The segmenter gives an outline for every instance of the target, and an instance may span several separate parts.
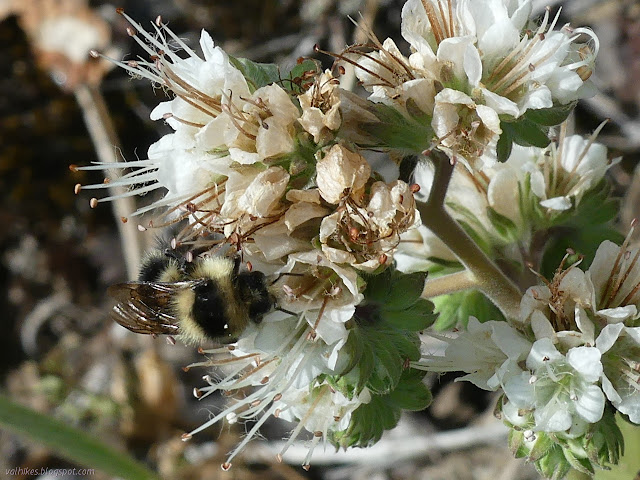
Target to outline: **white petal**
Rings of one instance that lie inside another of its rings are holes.
[[[601,389],[595,385],[591,385],[582,390],[578,394],[578,399],[576,403],[576,411],[582,418],[591,423],[597,423],[602,417],[605,404],[605,397]]]
[[[572,206],[572,202],[568,197],[564,196],[559,196],[561,197],[556,197],[541,201],[540,205],[551,210],[562,211],[570,209]]]
[[[607,325],[603,328],[596,340],[596,346],[603,354],[607,352],[615,343],[619,337],[625,326],[621,323]]]
[[[587,382],[594,382],[598,380],[603,373],[603,367],[601,361],[601,353],[599,348],[582,346],[570,349],[566,356],[568,362]]]

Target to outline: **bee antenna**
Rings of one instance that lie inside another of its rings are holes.
[[[275,310],[278,310],[282,312],[290,315],[294,317],[298,315],[296,313],[279,307],[275,307]]]
[[[287,276],[293,276],[302,277],[306,275],[302,273],[290,273],[292,272],[286,273],[287,272],[283,273],[280,273],[276,279],[271,283],[271,286],[278,282],[282,277]]]

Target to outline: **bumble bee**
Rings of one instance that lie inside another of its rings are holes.
[[[274,308],[275,301],[262,272],[239,272],[240,262],[224,257],[213,257],[196,258],[190,263],[176,251],[165,249],[150,253],[143,262],[138,281],[117,284],[110,287],[107,292],[119,302],[112,310],[112,318],[121,325],[135,333],[176,335],[188,343],[202,343],[208,339],[221,343],[230,343],[236,340],[250,322],[260,323],[264,315]]]

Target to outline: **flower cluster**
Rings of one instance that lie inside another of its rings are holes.
[[[139,226],[141,230],[180,224],[171,245],[190,248],[195,255],[236,255],[246,267],[268,275],[278,308],[256,323],[251,322],[233,346],[202,351],[211,357],[198,366],[227,366],[232,371],[219,381],[206,376],[207,386],[194,391],[199,399],[219,390],[232,397],[248,387],[257,388],[184,438],[223,419],[230,421],[259,419],[246,438],[229,456],[225,468],[268,418],[275,416],[298,422],[287,446],[305,429],[313,434],[307,465],[315,445],[322,440],[347,446],[367,444],[380,437],[378,428],[363,436],[356,420],[372,401],[392,392],[399,384],[415,392],[422,408],[430,401],[419,376],[403,376],[405,362],[419,359],[416,331],[426,327],[433,318],[429,301],[419,302],[424,276],[417,276],[406,309],[417,304],[426,313],[418,325],[406,327],[400,323],[386,326],[385,336],[397,330],[412,341],[399,341],[383,361],[371,352],[380,334],[370,327],[386,322],[385,306],[379,306],[367,275],[390,268],[402,234],[421,224],[414,198],[415,188],[402,181],[384,182],[352,143],[340,140],[336,134],[342,123],[341,102],[337,81],[329,71],[321,72],[313,61],[301,62],[286,77],[277,69],[228,56],[203,30],[200,40],[203,59],[157,18],[152,35],[120,10],[132,26],[129,33],[151,58],[114,62],[135,76],[145,78],[173,94],[173,98],[156,106],[150,118],[165,121],[174,129],[149,148],[147,159],[118,164],[99,164],[82,168],[86,170],[127,167],[129,171],[109,184],[127,187],[127,195],[142,195],[161,188],[165,195],[133,212],[133,216],[152,213],[155,218]],[[395,377],[381,379],[369,369],[385,360]],[[92,199],[93,206],[119,197]],[[368,370],[362,370],[362,356],[368,356]],[[82,187],[86,189],[104,188],[99,184]],[[391,317],[402,316],[392,308]]]
[[[514,450],[534,461],[545,475],[552,476],[555,468],[576,469],[592,473],[593,467],[615,462],[621,448],[619,434],[612,428],[610,414],[613,409],[627,416],[632,423],[640,424],[640,390],[638,386],[640,358],[640,268],[637,264],[640,249],[628,248],[630,234],[621,247],[607,240],[601,244],[589,269],[584,271],[574,264],[565,269],[563,261],[550,282],[529,288],[521,301],[520,317],[510,322],[491,321],[481,324],[475,319],[470,320],[466,331],[455,338],[441,337],[450,342],[444,357],[424,357],[420,364],[431,370],[441,371],[460,370],[468,373],[461,380],[471,381],[480,388],[505,392],[498,408],[504,421],[513,428],[512,439]],[[554,445],[574,447],[558,464],[548,466],[546,456]]]
[[[177,226],[172,245],[187,248],[192,255],[236,257],[240,269],[263,272],[276,307],[238,333],[235,343],[201,352],[208,357],[190,367],[218,367],[226,373],[205,375],[205,386],[193,391],[199,399],[218,391],[235,400],[184,439],[219,421],[256,421],[247,436],[228,457],[225,469],[271,416],[297,422],[279,457],[306,431],[312,435],[305,468],[320,441],[343,447],[371,445],[397,423],[401,410],[425,408],[431,397],[423,382],[424,370],[466,372],[464,379],[484,389],[503,392],[497,411],[511,429],[510,444],[517,456],[527,456],[545,476],[560,478],[572,469],[587,472],[618,460],[623,441],[612,417],[615,411],[640,424],[638,385],[640,366],[640,251],[601,240],[620,236],[606,225],[618,212],[604,176],[614,163],[595,139],[603,124],[588,138],[569,134],[565,123],[577,100],[592,93],[590,78],[599,46],[592,30],[558,25],[559,15],[548,11],[536,22],[531,20],[532,0],[407,0],[402,11],[402,35],[411,50],[407,57],[391,39],[381,41],[363,24],[370,42],[337,52],[334,69],[323,71],[317,62],[303,59],[289,71],[229,56],[202,31],[199,56],[158,18],[150,34],[120,10],[132,26],[129,32],[149,58],[114,62],[137,77],[146,78],[173,96],[152,110],[151,119],[166,121],[174,131],[149,147],[148,158],[120,164],[96,164],[82,169],[128,169],[109,184],[127,188],[128,196],[163,192],[131,215],[153,215],[139,229]],[[449,343],[444,357],[421,355],[419,332],[433,325],[436,330],[462,326],[455,337],[438,334]],[[400,179],[386,180],[370,165],[365,150],[373,148],[400,162]],[[338,73],[349,63],[369,95],[366,100],[339,88]],[[580,251],[583,259],[569,266],[568,246]],[[119,196],[91,200],[94,206]]]
[[[607,188],[604,178],[606,171],[621,159],[608,159],[606,147],[595,140],[604,123],[588,138],[566,134],[566,124],[562,124],[558,139],[545,148],[514,145],[510,156],[505,163],[496,163],[474,172],[459,164],[454,171],[446,198],[446,204],[453,217],[466,226],[475,239],[492,258],[521,263],[533,263],[540,251],[540,238],[546,240],[554,235],[554,227],[568,227],[577,215],[588,217],[594,224],[606,222],[615,215],[616,207],[606,200]],[[455,255],[427,227],[421,226],[404,234],[396,258],[400,269],[407,271],[432,271],[436,265],[453,262],[457,267]],[[414,181],[423,187],[415,197],[420,200],[428,196],[433,179],[433,165],[424,164],[415,169]],[[585,227],[583,233],[589,230]]]
[[[591,94],[593,90],[588,79],[599,48],[597,38],[588,28],[557,27],[559,13],[552,18],[548,9],[539,25],[530,24],[531,1],[408,0],[402,9],[402,36],[411,46],[411,56],[405,58],[391,38],[381,42],[369,31],[372,52],[365,51],[362,46],[349,47],[341,56],[356,66],[356,75],[371,93],[369,100],[392,106],[409,116],[430,118],[434,134],[432,141],[445,151],[472,165],[482,165],[486,154],[495,157],[499,138],[509,136],[526,116],[527,112],[545,112],[534,121],[542,126],[551,124],[542,119],[552,110],[557,111],[574,101]]]

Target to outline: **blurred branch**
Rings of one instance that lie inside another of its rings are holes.
[[[74,91],[76,99],[83,113],[84,120],[94,145],[99,161],[108,164],[118,163],[120,159],[116,152],[119,148],[119,141],[105,102],[97,87],[86,85],[80,85]],[[137,277],[142,250],[137,226],[134,222],[124,223],[124,219],[136,210],[134,197],[121,197],[115,199],[111,202],[116,223],[119,231],[128,277],[132,279]],[[116,196],[126,193],[126,188],[109,186],[109,196]],[[117,179],[120,174],[118,170],[113,169],[104,171],[106,176],[111,180]]]
[[[365,466],[369,468],[382,467],[389,468],[392,463],[400,463],[419,458],[425,458],[437,452],[456,451],[479,445],[496,444],[504,443],[509,429],[498,420],[485,425],[475,426],[440,433],[401,435],[389,435],[383,438],[374,446],[364,449],[355,448],[336,452],[332,448],[325,451],[315,450],[311,463],[315,466],[337,464],[345,464]],[[302,464],[309,450],[303,445],[292,445],[284,456],[285,461],[292,464]],[[285,442],[269,444],[274,452],[280,451]]]

